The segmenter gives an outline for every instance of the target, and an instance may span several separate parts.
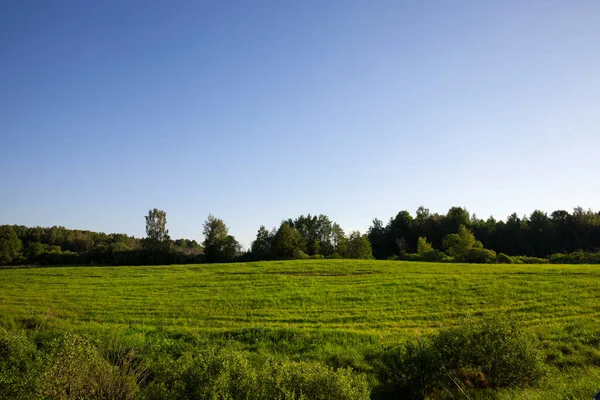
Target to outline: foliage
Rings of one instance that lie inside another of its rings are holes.
[[[146,230],[147,238],[143,240],[142,244],[144,249],[155,252],[165,252],[169,250],[170,240],[166,226],[166,212],[155,208],[149,211],[148,216],[145,217],[146,223]]]
[[[228,349],[219,350],[210,348],[200,351],[194,350],[184,353],[181,357],[165,366],[152,383],[150,390],[154,397],[170,398],[219,399],[246,399],[250,400],[275,399],[330,399],[349,400],[369,399],[370,392],[365,377],[357,374],[348,369],[333,370],[321,364],[312,362],[295,362],[270,359],[257,363],[251,363],[247,355],[239,351]]]
[[[536,385],[544,375],[545,371],[540,351],[534,342],[524,334],[514,322],[503,318],[489,318],[482,321],[466,321],[458,327],[442,330],[430,338],[421,338],[389,349],[381,355],[383,361],[380,373],[388,391],[392,391],[397,397],[411,399],[420,399],[437,392],[454,390],[458,387],[471,388],[481,388],[524,387]]]
[[[600,252],[596,253],[585,252],[581,251],[577,251],[569,254],[562,254],[560,253],[551,255],[549,258],[549,262],[555,264],[600,264]]]
[[[255,260],[267,260],[271,258],[273,237],[263,224],[262,224],[257,233],[256,239],[252,242],[251,249],[252,255]]]
[[[368,239],[367,235],[361,235],[359,231],[355,231],[350,233],[347,241],[345,257],[353,259],[369,259],[373,258],[372,252],[371,245]]]
[[[195,240],[184,239],[170,240],[166,228],[166,212],[154,208],[146,218],[148,238],[140,239],[122,234],[109,234],[55,227],[0,226],[0,265],[16,264],[60,265],[133,265],[283,259],[302,257],[302,252],[313,258],[318,255],[329,258],[335,253],[345,256],[348,252],[348,238],[341,227],[324,215],[305,215],[283,221],[299,233],[301,239],[295,244],[279,240],[285,248],[274,248],[275,235],[281,228],[268,231],[262,226],[250,251],[244,254],[234,236],[230,235],[222,220],[209,216],[209,232],[214,230],[214,236],[208,239],[206,252]],[[600,249],[600,213],[576,207],[572,213],[562,210],[553,211],[550,215],[536,209],[528,218],[512,214],[504,221],[490,217],[486,220],[479,219],[462,207],[453,207],[444,215],[433,213],[421,206],[417,210],[414,218],[406,211],[400,211],[386,224],[375,218],[367,233],[373,256],[378,259],[403,259],[437,261],[493,262],[493,252],[482,251],[468,251],[484,248],[513,257],[514,263],[543,263],[554,254],[552,263],[598,263],[599,258],[595,255]],[[447,249],[448,256],[434,249]],[[406,255],[418,252],[419,257]]]
[[[534,385],[541,379],[544,373],[544,369],[540,350],[534,341],[525,334],[516,322],[505,317],[499,316],[480,320],[467,321],[459,327],[443,330],[432,339],[432,346],[439,355],[443,366],[442,371],[446,374],[455,378],[461,379],[466,386],[475,386],[495,388],[517,386],[522,387]]]
[[[419,237],[417,243],[417,250],[418,254],[422,256],[426,253],[430,252],[434,250],[431,244],[432,243],[427,242],[427,241],[426,237]]]
[[[42,398],[42,379],[41,379],[43,364],[42,354],[38,352],[36,347],[27,337],[23,331],[8,331],[0,326],[0,398],[7,399],[33,399]]]
[[[464,208],[453,207],[444,215],[429,212],[425,207],[419,207],[414,218],[406,211],[401,211],[385,225],[381,220],[375,219],[367,234],[372,244],[374,256],[378,259],[389,259],[399,255],[402,250],[407,253],[418,252],[418,237],[427,237],[434,248],[442,248],[446,237],[453,234],[457,234],[461,225],[471,231],[481,242],[485,248],[509,255],[522,255],[530,257],[544,258],[553,253],[571,253],[581,250],[585,252],[597,252],[600,248],[600,213],[576,207],[572,213],[562,210],[556,210],[549,215],[537,209],[528,217],[521,218],[513,213],[504,221],[495,219],[491,217],[486,220],[478,219]],[[452,246],[448,242],[446,249]]]
[[[223,220],[215,217],[213,215],[209,215],[203,226],[204,241],[203,244],[205,257],[207,262],[225,262],[233,260],[237,254],[241,252],[241,247],[234,237],[228,234],[228,229]]]
[[[481,243],[476,240],[472,232],[463,225],[460,225],[458,229],[458,233],[450,234],[444,238],[443,245],[449,255],[457,261],[468,261],[469,251],[473,249],[478,249],[482,248]]]
[[[550,261],[548,259],[535,257],[523,256],[512,256],[512,258],[516,264],[546,264]]]
[[[307,247],[304,239],[298,230],[286,222],[283,222],[274,237],[273,242],[272,251],[275,258],[280,259],[286,259],[303,258],[302,255],[306,255],[303,250]]]
[[[363,400],[370,399],[370,390],[365,376],[354,372],[348,368],[335,370],[319,363],[311,362],[269,361],[261,374],[262,388],[260,399],[288,399],[343,400],[348,399]]]
[[[420,256],[422,261],[432,262],[436,262],[449,261],[450,259],[449,257],[442,252],[438,250],[434,249],[435,250],[428,251],[424,253]]]
[[[511,257],[503,253],[499,253],[497,256],[497,262],[500,263],[507,264],[511,264],[515,263],[515,260]]]
[[[472,248],[468,250],[468,251],[464,259],[464,261],[472,263],[492,263],[496,262],[497,258],[496,253],[492,250],[481,248]]]
[[[4,225],[0,227],[0,265],[9,265],[20,262],[21,255],[22,243],[18,236],[14,230],[11,226]]]
[[[106,349],[107,333],[117,328],[123,330],[123,348],[148,369],[148,378],[131,389],[142,398],[169,398],[176,383],[178,361],[188,353],[195,356],[210,351],[224,351],[248,366],[250,373],[267,382],[268,362],[294,365],[280,368],[284,377],[304,368],[317,379],[325,368],[337,373],[351,367],[353,380],[363,373],[375,396],[392,392],[387,398],[400,398],[401,380],[392,374],[394,365],[410,372],[410,366],[434,365],[432,372],[440,373],[439,364],[430,364],[439,352],[432,344],[440,331],[457,330],[456,334],[442,343],[461,343],[469,338],[482,338],[469,332],[495,314],[513,314],[524,323],[506,341],[497,340],[499,348],[513,340],[526,339],[549,371],[543,385],[523,382],[517,387],[479,389],[491,381],[483,366],[471,361],[456,366],[446,361],[439,380],[425,380],[429,398],[464,398],[449,376],[456,381],[471,399],[546,398],[583,398],[598,384],[600,339],[595,318],[599,296],[594,289],[600,274],[596,265],[527,265],[428,263],[388,261],[324,260],[253,262],[249,263],[179,266],[56,268],[0,270],[0,326],[26,328],[31,343],[39,349],[29,357],[44,364],[29,371],[42,379],[55,363],[62,344],[48,345],[69,330],[85,337],[119,376],[130,376]],[[460,347],[444,360],[478,360],[474,354],[495,354],[481,339],[469,339],[471,344]],[[396,355],[393,359],[414,361],[392,364],[385,354]],[[465,322],[464,315],[473,315],[471,324]],[[41,324],[48,312],[55,316]],[[16,398],[36,398],[25,394]],[[484,337],[503,337],[491,333]],[[38,392],[45,386],[37,383]]]
[[[52,361],[44,375],[46,395],[54,399],[88,399],[92,398],[99,399],[134,399],[139,391],[139,379],[141,375],[136,373],[132,370],[111,365],[102,355],[98,349],[88,337],[76,334],[68,333],[56,342]]]
[[[327,216],[323,215],[315,216],[308,215],[306,216],[302,215],[293,221],[287,221],[291,226],[298,230],[306,246],[306,251],[308,255],[313,256],[317,254],[328,256],[337,250],[335,240],[338,233],[339,226],[335,227]]]

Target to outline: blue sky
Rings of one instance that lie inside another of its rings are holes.
[[[284,218],[323,213],[347,229],[366,230],[375,216],[386,221],[400,210],[415,211],[421,204],[440,214],[457,204],[482,217],[506,218],[512,211],[522,215],[538,209],[600,208],[600,2],[595,0],[567,1],[279,1],[44,1],[17,0],[0,2],[0,224],[40,225],[144,235],[144,215],[154,206],[166,211],[171,236],[202,239],[202,224],[209,213],[224,219],[232,234],[248,247],[261,223],[272,228]]]

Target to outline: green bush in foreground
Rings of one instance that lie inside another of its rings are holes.
[[[54,344],[55,348],[52,360],[44,375],[45,387],[45,394],[52,399],[134,399],[139,392],[138,377],[132,371],[125,367],[124,362],[119,361],[117,365],[111,365],[94,344],[85,336],[69,333]]]
[[[369,399],[370,393],[365,375],[353,373],[350,369],[334,370],[322,364],[311,362],[300,362],[269,360],[253,364],[245,353],[228,349],[220,350],[211,349],[202,351],[186,353],[178,359],[164,364],[156,374],[154,381],[149,386],[146,392],[147,398],[160,399],[247,399],[301,400],[299,399],[362,400]]]
[[[523,387],[534,386],[542,377],[545,370],[540,351],[534,345],[513,322],[503,319],[490,319],[463,324],[461,327],[443,330],[434,336],[407,343],[388,350],[383,356],[382,384],[387,392],[394,392],[399,398],[420,399],[439,391],[454,391],[458,388],[467,390],[471,389]]]
[[[23,331],[7,331],[0,326],[0,398],[5,399],[34,399],[41,398],[42,394],[42,383],[43,360],[35,345],[31,343]]]

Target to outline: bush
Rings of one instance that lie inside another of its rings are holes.
[[[357,400],[370,399],[370,392],[365,376],[354,373],[351,369],[340,369],[336,371],[324,365],[312,362],[293,362],[289,361],[279,362],[269,361],[260,374],[261,382],[260,395],[256,398],[265,399],[290,399]]]
[[[563,253],[552,254],[549,258],[549,263],[562,264],[600,264],[600,253],[592,253],[580,251],[576,252],[573,252],[569,254],[561,254]]]
[[[292,253],[294,253],[293,254],[292,258],[295,259],[305,260],[310,258],[311,257],[301,250],[297,249],[294,249]]]
[[[457,383],[464,387],[481,388],[522,387],[535,385],[543,375],[544,371],[541,353],[513,322],[503,319],[489,319],[482,321],[474,321],[463,324],[458,328],[442,330],[435,336],[406,343],[386,350],[381,357],[380,376],[383,391],[403,399],[420,399],[437,392],[455,390]]]
[[[227,349],[223,350],[208,349],[200,352],[186,353],[178,360],[164,366],[146,393],[148,397],[156,398],[231,399],[257,400],[262,399],[305,399],[364,400],[369,399],[369,390],[365,376],[356,374],[349,369],[340,369],[336,371],[318,363],[269,360],[254,364],[241,352]]]
[[[258,381],[258,377],[246,358],[238,352],[224,351],[218,352],[214,350],[197,354],[187,353],[177,361],[176,379],[171,386],[176,398],[213,399],[250,399],[256,392]]]
[[[421,399],[438,387],[443,378],[440,373],[440,360],[438,355],[427,338],[422,338],[415,341],[411,341],[385,350],[381,355],[381,363],[379,367],[380,390],[384,397],[407,399]]]
[[[544,258],[533,257],[527,256],[513,256],[512,258],[516,264],[545,264],[549,262],[549,260]]]
[[[504,253],[499,253],[497,257],[497,262],[499,263],[508,264],[512,264],[515,262],[513,258]]]
[[[496,263],[496,253],[492,250],[481,248],[471,248],[467,253],[465,257],[465,261],[471,263]]]
[[[41,353],[38,352],[36,347],[27,337],[23,331],[7,331],[0,326],[0,397],[6,399],[33,399],[42,398],[42,381],[43,359]]]
[[[423,261],[434,262],[439,262],[443,260],[445,256],[446,255],[442,252],[434,249],[435,250],[428,251],[423,253],[421,257]]]
[[[44,376],[46,395],[53,399],[133,399],[139,391],[137,376],[126,369],[124,370],[110,364],[101,354],[97,347],[85,336],[68,333],[60,340],[54,343],[54,352],[52,360]]]
[[[398,255],[393,258],[393,259],[397,260],[408,261],[422,261],[422,257],[417,253],[408,253],[403,251]]]
[[[457,328],[442,331],[433,339],[432,344],[442,361],[443,368],[448,374],[461,379],[468,386],[475,386],[475,381],[471,378],[476,377],[479,386],[497,388],[504,387],[531,386],[537,383],[544,373],[541,353],[513,321],[501,318],[493,318],[480,321],[474,321]]]

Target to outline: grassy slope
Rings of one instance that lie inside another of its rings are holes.
[[[281,351],[297,357],[299,351],[309,358],[321,358],[330,363],[343,353],[351,359],[352,346],[359,350],[375,344],[394,342],[407,335],[414,335],[457,324],[466,316],[476,317],[482,313],[511,312],[546,344],[549,358],[565,377],[574,373],[582,383],[600,378],[597,366],[600,360],[600,267],[584,265],[474,265],[342,260],[313,260],[238,264],[154,267],[91,267],[0,270],[0,322],[31,320],[39,325],[49,316],[46,326],[55,331],[68,329],[98,333],[118,327],[139,336],[160,328],[165,331],[234,338],[243,337],[244,345],[256,350],[256,342],[268,341],[269,351]],[[319,344],[311,346],[273,345],[268,337],[274,332],[301,332],[300,342],[319,338]],[[534,392],[521,392],[529,398],[537,398]],[[558,379],[554,385],[567,384]]]

